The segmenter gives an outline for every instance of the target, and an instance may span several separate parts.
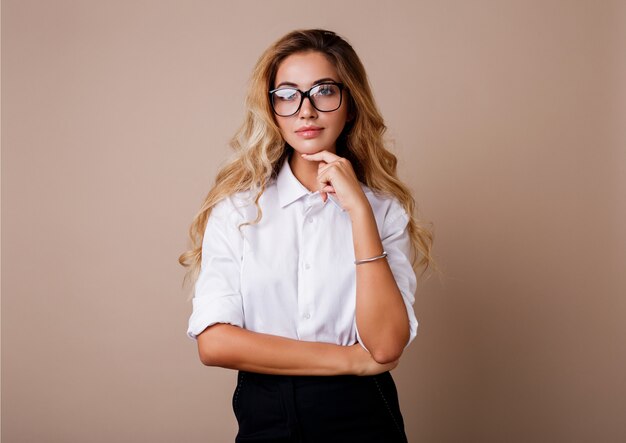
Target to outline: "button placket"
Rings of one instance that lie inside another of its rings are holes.
[[[319,198],[319,195],[307,195],[300,225],[300,237],[301,241],[299,254],[300,258],[300,266],[298,302],[298,330],[300,338],[306,340],[315,340],[315,327],[314,322],[310,321],[312,317],[313,298],[315,294],[314,275],[311,271],[314,266],[314,261],[311,255],[315,249],[314,245],[315,239],[314,233],[316,226],[314,222],[316,217],[315,213],[319,210],[315,197]]]
[[[313,226],[310,225],[313,223],[313,217],[312,213],[315,212],[315,203],[310,201],[305,212],[304,222],[302,228],[302,247],[301,256],[304,257],[303,265],[303,269],[307,271],[311,269],[311,262],[308,257],[307,239],[312,238],[313,236]],[[306,198],[310,199],[315,196],[310,195]]]

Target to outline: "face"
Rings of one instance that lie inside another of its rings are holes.
[[[325,150],[336,152],[336,141],[343,129],[348,119],[348,101],[347,92],[344,88],[342,95],[341,105],[336,111],[324,112],[315,109],[308,98],[305,98],[298,112],[293,115],[286,117],[275,115],[276,120],[283,138],[297,152],[310,154]],[[336,69],[322,53],[318,52],[295,53],[284,59],[278,67],[275,81],[272,89],[284,87],[292,87],[305,92],[322,81],[329,81],[340,82]]]

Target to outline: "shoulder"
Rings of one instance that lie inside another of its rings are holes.
[[[211,217],[221,218],[233,222],[238,222],[246,218],[251,208],[254,208],[255,195],[253,191],[249,190],[239,192],[229,195],[216,203],[211,210]]]
[[[384,221],[384,224],[399,222],[408,221],[409,217],[404,207],[396,197],[392,195],[380,192],[382,191],[373,190],[361,182],[361,187],[371,205],[377,220]]]
[[[218,217],[225,217],[232,220],[245,221],[254,220],[257,216],[258,209],[256,202],[258,195],[258,189],[250,189],[231,194],[221,200],[213,206],[211,214],[215,214]],[[267,183],[258,199],[258,204],[262,210],[278,201],[276,178],[271,178]]]

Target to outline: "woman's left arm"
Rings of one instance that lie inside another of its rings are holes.
[[[356,265],[356,320],[360,338],[375,360],[380,363],[393,361],[399,358],[408,342],[410,333],[407,309],[387,259],[377,260]],[[352,227],[355,256],[357,260],[378,256],[382,254],[383,248],[371,207],[367,201],[365,206],[350,212]]]
[[[400,357],[410,337],[409,321],[406,306],[387,260],[381,259],[356,265],[356,319],[358,331],[363,344],[378,363],[392,362]],[[382,254],[383,248],[376,222],[371,206],[361,187],[349,161],[326,150],[315,154],[303,155],[306,160],[319,161],[318,178],[322,198],[327,198],[326,193],[334,193],[351,218],[355,258],[359,260],[378,256]]]

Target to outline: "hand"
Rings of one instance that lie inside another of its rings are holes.
[[[369,207],[369,203],[362,189],[350,162],[346,159],[338,156],[330,151],[325,150],[312,154],[301,154],[302,158],[311,161],[315,161],[319,162],[317,180],[323,201],[326,201],[328,193],[335,194],[341,205],[346,211],[350,212],[355,209],[365,207]]]
[[[349,347],[350,353],[350,359],[353,369],[351,372],[356,375],[362,376],[371,375],[376,375],[394,369],[399,364],[399,360],[384,364],[381,364],[375,361],[369,352],[362,347],[360,343],[357,343]]]

